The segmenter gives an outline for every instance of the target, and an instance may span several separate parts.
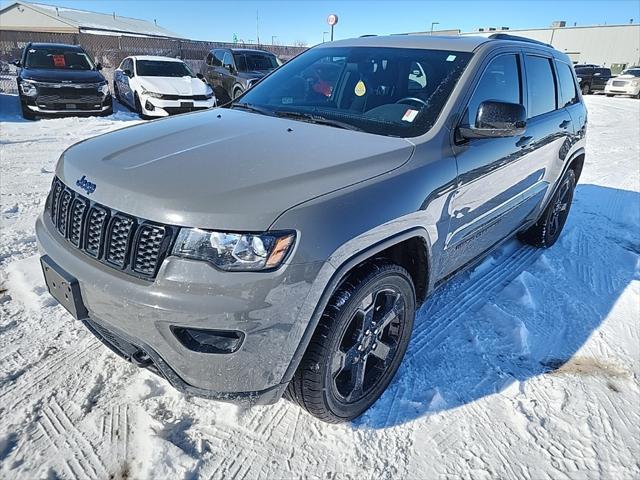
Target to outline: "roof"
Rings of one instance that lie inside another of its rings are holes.
[[[77,50],[83,50],[81,46],[77,45],[57,43],[37,42],[33,42],[29,44],[30,47],[41,48],[61,48]]]
[[[106,14],[45,4],[23,2],[19,1],[11,4],[4,8],[0,12],[12,8],[17,5],[30,9],[53,18],[70,26],[81,29],[103,30],[122,33],[124,34],[129,33],[158,37],[172,37],[179,38],[181,36],[150,21],[120,16],[116,14]]]
[[[238,48],[234,47],[217,47],[210,49],[213,50],[229,50],[235,53],[257,53],[273,55],[273,53],[265,50],[247,48],[239,47]]]
[[[399,34],[401,35],[379,36],[371,36],[334,41],[318,45],[313,48],[321,48],[347,46],[363,46],[380,47],[403,48],[419,48],[439,50],[450,50],[464,52],[472,52],[480,45],[493,40],[484,37],[466,36],[452,36]]]
[[[182,60],[170,57],[163,56],[143,55],[133,55],[135,56],[130,56],[126,58],[131,58],[137,60],[164,61],[169,62],[183,63],[183,61]]]

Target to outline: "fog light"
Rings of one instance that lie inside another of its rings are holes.
[[[154,111],[155,109],[154,105],[148,100],[147,100],[145,104],[145,109],[148,111]]]
[[[211,353],[224,354],[233,353],[239,349],[244,339],[244,333],[237,331],[207,330],[201,329],[195,329],[172,326],[171,330],[181,344],[190,350],[203,353]]]

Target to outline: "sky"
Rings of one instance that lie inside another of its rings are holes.
[[[215,41],[233,41],[234,36],[248,43],[255,43],[259,36],[261,43],[292,44],[296,42],[312,45],[329,38],[329,27],[326,22],[327,14],[334,13],[340,17],[334,33],[336,39],[371,34],[401,33],[430,30],[432,22],[439,22],[433,29],[460,29],[464,31],[474,31],[480,27],[541,28],[549,26],[553,20],[565,20],[567,25],[626,24],[633,18],[635,24],[640,22],[640,0],[567,0],[563,1],[541,0],[536,1],[514,0],[491,1],[365,0],[342,1],[268,0],[248,1],[196,0],[43,0],[40,3],[100,12],[150,20],[186,38]],[[0,6],[5,7],[13,2],[9,0],[0,0]]]

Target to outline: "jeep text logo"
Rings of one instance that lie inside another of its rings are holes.
[[[76,185],[80,188],[84,190],[89,194],[93,193],[96,189],[96,184],[93,183],[87,180],[85,175],[84,174],[81,178],[76,181]]]

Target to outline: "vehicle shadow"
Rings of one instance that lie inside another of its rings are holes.
[[[640,278],[640,193],[592,185],[579,185],[568,221],[561,238],[551,249],[542,250],[523,245],[516,240],[511,241],[470,272],[462,274],[433,294],[417,315],[413,337],[402,365],[392,384],[371,409],[353,423],[356,428],[383,428],[401,424],[422,416],[455,408],[486,396],[501,392],[514,384],[559,368],[571,359],[603,321],[629,283]]]
[[[29,123],[34,121],[26,120],[22,117],[19,98],[17,94],[0,93],[0,122],[25,122]],[[118,121],[127,121],[139,119],[138,115],[130,111],[127,107],[122,105],[114,97],[113,101],[114,111],[112,115],[101,117],[106,119]],[[56,116],[50,118],[63,118],[63,116]],[[72,115],[67,116],[71,117]]]

